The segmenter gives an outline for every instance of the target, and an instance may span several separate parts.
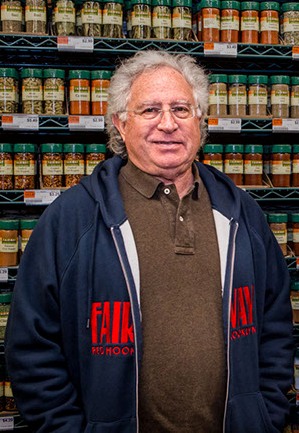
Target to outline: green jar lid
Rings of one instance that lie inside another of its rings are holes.
[[[173,0],[172,5],[173,3],[173,7],[187,7],[192,8],[192,0]]]
[[[243,2],[242,0],[241,5],[241,9],[242,11],[247,10],[255,10],[259,11],[259,2],[253,1]]]
[[[299,11],[299,2],[294,2],[292,3],[283,3],[281,9],[282,12],[295,11]]]
[[[268,76],[266,75],[249,75],[248,78],[248,84],[262,84],[267,85],[268,83]]]
[[[95,71],[91,71],[91,79],[104,79],[109,80],[111,78],[112,74],[112,72],[108,70],[97,70]]]
[[[3,77],[12,77],[16,79],[18,79],[19,78],[17,69],[12,68],[0,68],[0,76]]]
[[[299,222],[299,213],[294,213],[290,214],[290,221],[293,222]]]
[[[101,144],[91,143],[93,144],[88,144],[86,147],[86,153],[106,153],[106,146],[105,144]]]
[[[220,0],[202,0],[201,3],[201,7],[204,8],[219,8],[220,10]]]
[[[19,220],[17,219],[0,219],[0,230],[18,230],[19,228]]]
[[[84,146],[83,144],[75,143],[66,143],[68,144],[64,144],[63,148],[63,152],[66,153],[84,153]]]
[[[270,84],[290,84],[290,77],[285,75],[279,75],[277,76],[271,76],[270,79]]]
[[[20,222],[20,229],[27,229],[31,230],[36,226],[38,219],[21,219]]]
[[[0,293],[0,304],[10,304],[12,299],[12,292],[9,292],[5,293]]]
[[[228,76],[225,74],[210,74],[209,77],[210,83],[227,83],[228,81]]]
[[[114,3],[123,4],[124,2],[124,0],[103,0],[103,3]]]
[[[206,144],[203,149],[203,152],[206,153],[222,153],[223,151],[223,145],[221,144]]]
[[[271,10],[280,11],[280,4],[278,2],[272,1],[264,1],[266,2],[261,2],[260,6],[260,10],[262,11],[267,10]]]
[[[69,79],[88,79],[89,81],[90,77],[90,71],[86,70],[73,70],[69,71]]]
[[[0,150],[1,154],[3,152],[12,152],[12,149],[13,147],[11,143],[0,143]]]
[[[284,223],[288,222],[288,214],[286,213],[269,213],[268,216],[268,222],[271,223]]]
[[[61,69],[44,69],[43,74],[44,74],[44,78],[57,78],[64,79],[65,77],[65,71]]]
[[[13,149],[14,153],[35,153],[36,151],[36,147],[34,144],[28,143],[17,143],[15,144]]]
[[[229,75],[228,80],[229,80],[229,84],[236,83],[247,84],[247,77],[248,76],[239,74],[237,75]]]
[[[293,154],[298,153],[299,153],[299,144],[294,144],[292,147],[292,152]]]
[[[291,84],[294,85],[298,85],[299,83],[299,76],[294,76],[292,77],[291,78]]]
[[[291,290],[295,291],[299,291],[299,281],[292,281],[291,284]],[[299,349],[297,349],[298,351],[298,355],[299,353]]]
[[[240,144],[229,144],[225,146],[225,153],[243,153],[244,150],[244,146]]]
[[[62,151],[62,144],[58,143],[43,143],[41,146],[41,152],[44,153],[61,153]]]
[[[291,153],[291,149],[292,151],[291,145],[285,144],[281,144],[279,145],[273,145],[272,148],[272,153]]]
[[[152,0],[152,6],[162,6],[171,7],[171,0]],[[199,5],[201,4],[197,4],[197,8]]]
[[[233,0],[229,1],[222,1],[221,4],[221,9],[231,9],[240,10],[240,2],[238,1]]]
[[[21,71],[21,77],[24,78],[43,78],[43,71],[42,69],[32,68],[26,68]]]
[[[142,4],[151,5],[151,0],[131,0],[131,5],[140,4]]]
[[[257,153],[262,154],[263,152],[263,146],[258,144],[247,144],[249,145],[245,145],[244,153]]]

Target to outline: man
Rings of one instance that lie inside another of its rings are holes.
[[[6,356],[14,394],[23,417],[36,432],[77,433],[87,432],[110,433],[277,433],[282,431],[288,411],[288,403],[285,395],[292,383],[292,330],[288,273],[281,251],[265,220],[263,212],[247,193],[237,188],[228,177],[214,169],[194,161],[205,134],[204,123],[208,102],[208,79],[202,68],[189,56],[173,56],[165,52],[150,51],[138,53],[120,66],[111,81],[107,122],[111,149],[116,155],[98,166],[93,174],[63,194],[44,212],[26,248],[19,271],[7,330]]]

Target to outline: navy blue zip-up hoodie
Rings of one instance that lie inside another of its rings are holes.
[[[20,264],[6,333],[5,352],[14,395],[20,412],[29,425],[38,433],[138,433],[138,373],[142,359],[142,343],[138,257],[133,236],[118,187],[118,173],[124,162],[120,157],[114,157],[97,166],[92,175],[83,179],[80,184],[66,191],[45,210],[32,234]],[[223,319],[227,356],[227,392],[223,428],[223,433],[277,433],[282,430],[288,410],[288,404],[285,394],[291,385],[293,377],[293,345],[288,272],[280,248],[266,222],[263,212],[248,194],[235,186],[228,177],[211,167],[196,163],[211,200],[219,245],[223,302]]]

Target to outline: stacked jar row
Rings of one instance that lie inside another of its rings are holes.
[[[269,146],[264,146],[257,144],[250,144],[246,145],[238,144],[228,144],[224,146],[220,144],[206,144],[203,149],[203,162],[213,166],[226,174],[238,185],[258,186],[263,185],[263,173],[267,175],[266,180],[269,179],[274,187],[299,187],[299,145],[280,144]]]
[[[105,70],[97,70],[91,71],[83,70],[71,70],[68,74],[68,88],[65,87],[65,71],[61,69],[49,69],[27,68],[22,69],[20,73],[20,81],[18,71],[14,68],[0,68],[0,113],[17,113],[19,110],[19,102],[21,102],[21,112],[25,114],[35,114],[62,115],[68,112],[75,115],[85,114],[100,115],[105,115],[107,108],[108,89],[110,84],[111,71]],[[21,98],[18,97],[21,92]]]
[[[0,143],[0,189],[7,190],[34,189],[38,187],[46,188],[63,187],[70,187],[78,183],[84,175],[89,175],[97,164],[105,159],[106,146],[103,144],[89,144],[85,146],[83,144],[75,143],[62,144],[58,143],[47,143],[41,144],[39,153],[36,145],[29,143],[17,143],[13,145],[9,143]]]
[[[249,75],[237,74],[233,75],[219,74],[211,74],[209,77],[210,81],[209,96],[209,115],[218,117],[227,116],[243,117],[247,115],[255,117],[264,117],[268,115],[281,118],[299,118],[299,76],[275,75],[277,76],[257,75]]]
[[[293,255],[299,256],[299,213],[278,213],[270,212],[265,214],[265,216],[271,229],[279,244],[281,248],[282,252],[284,256]]]

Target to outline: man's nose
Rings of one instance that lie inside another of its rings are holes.
[[[168,132],[172,132],[172,131],[177,129],[178,127],[178,123],[177,125],[176,119],[174,115],[171,110],[162,110],[159,116],[159,121],[158,126],[157,124],[158,129],[167,131]]]

